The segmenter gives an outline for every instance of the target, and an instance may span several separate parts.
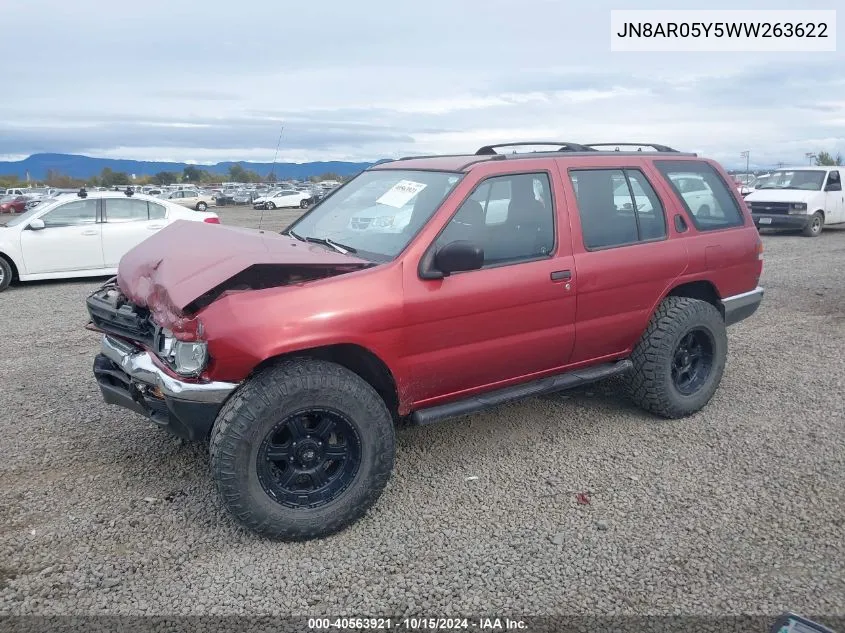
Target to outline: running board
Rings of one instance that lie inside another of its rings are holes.
[[[501,405],[518,399],[570,389],[629,371],[633,366],[630,360],[625,360],[588,367],[477,395],[464,399],[412,412],[411,419],[415,424],[428,424],[450,418],[470,414]]]

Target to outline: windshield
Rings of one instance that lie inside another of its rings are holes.
[[[821,190],[825,175],[825,171],[819,170],[779,170],[772,173],[762,184],[758,184],[758,189],[790,189],[813,190]]]
[[[329,240],[363,258],[378,262],[389,261],[399,254],[430,218],[446,197],[461,179],[462,174],[447,172],[396,170],[366,171],[335,191],[290,227],[293,237]]]
[[[6,223],[6,226],[11,227],[22,224],[28,221],[36,214],[44,210],[48,206],[58,200],[58,198],[44,198],[37,206],[32,208],[21,215],[17,216]]]

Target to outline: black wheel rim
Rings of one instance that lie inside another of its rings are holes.
[[[707,380],[712,370],[714,353],[713,352],[714,343],[711,334],[703,329],[694,329],[685,334],[680,340],[674,352],[671,370],[673,384],[679,393],[686,395],[691,395],[697,392]]]
[[[285,506],[295,508],[313,508],[322,506],[337,498],[350,486],[358,471],[361,459],[361,443],[357,428],[341,413],[328,409],[311,409],[295,413],[278,422],[265,437],[258,451],[257,466],[259,480],[266,493],[277,502]]]

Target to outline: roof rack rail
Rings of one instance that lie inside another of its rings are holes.
[[[553,151],[563,152],[568,151],[598,151],[591,147],[566,141],[529,141],[525,142],[516,142],[486,145],[478,149],[474,155],[497,155],[496,148],[517,147],[534,145],[539,146],[556,146],[559,148]]]
[[[458,154],[433,154],[411,155],[405,156],[398,158],[386,160],[382,162],[394,162],[420,159],[439,158],[455,158],[467,156],[467,153],[460,153]],[[376,163],[375,165],[382,164],[380,163]]]
[[[642,151],[642,147],[649,147],[658,152],[664,152],[679,153],[679,150],[674,149],[665,145],[650,143],[623,142],[619,143],[610,143],[605,142],[601,143],[590,143],[586,144],[587,147],[594,149],[598,147],[616,147],[615,151],[619,151],[620,146],[636,147],[640,148],[636,151]]]

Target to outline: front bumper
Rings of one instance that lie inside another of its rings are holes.
[[[812,216],[807,214],[797,215],[778,214],[752,213],[752,217],[756,227],[761,228],[804,229],[810,222]]]
[[[722,300],[726,325],[730,326],[753,315],[756,311],[762,301],[764,294],[764,289],[759,286],[751,291],[729,297]]]
[[[208,437],[218,412],[227,398],[238,387],[237,383],[219,382],[194,383],[180,380],[166,373],[154,363],[149,353],[117,338],[105,335],[102,341],[100,354],[95,357],[93,370],[105,402],[126,408],[142,415],[170,432],[190,440],[202,441]]]

